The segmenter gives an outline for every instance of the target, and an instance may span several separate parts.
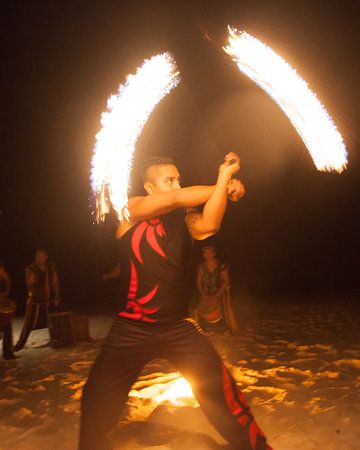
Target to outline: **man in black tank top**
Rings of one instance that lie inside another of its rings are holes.
[[[180,175],[173,161],[167,158],[154,158],[148,161],[143,174],[144,187],[148,196],[130,198],[128,204],[131,220],[120,223],[117,232],[123,281],[118,314],[91,371],[83,390],[79,450],[109,450],[113,447],[106,434],[114,427],[126,402],[129,391],[145,364],[156,358],[167,358],[187,378],[200,405],[212,424],[236,450],[271,450],[264,435],[256,423],[243,395],[211,345],[187,315],[188,310],[187,275],[193,239],[203,240],[219,231],[229,198],[234,201],[240,200],[245,191],[240,181],[232,178],[240,169],[240,159],[231,151],[220,166],[217,181],[214,186],[194,186],[182,189],[180,185]],[[200,205],[204,205],[202,212],[193,209]]]

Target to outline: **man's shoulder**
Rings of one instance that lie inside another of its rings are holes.
[[[137,196],[132,196],[128,198],[128,204],[131,203],[132,203],[144,198],[146,196],[144,195],[135,195]]]
[[[220,260],[219,261],[219,266],[221,271],[227,270],[229,268],[229,264]]]

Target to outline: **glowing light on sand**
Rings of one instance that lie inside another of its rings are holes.
[[[101,115],[101,128],[96,137],[96,142],[93,153],[91,175],[91,186],[96,199],[96,222],[102,221],[112,205],[120,220],[129,215],[127,207],[128,198],[127,194],[130,186],[130,175],[133,157],[137,140],[150,114],[156,106],[179,82],[179,74],[169,53],[163,53],[144,61],[143,65],[139,67],[134,75],[128,75],[125,84],[120,85],[117,94],[111,95],[107,102],[107,110]]]
[[[167,402],[175,406],[199,406],[193,394],[191,387],[187,381],[177,373],[170,373],[153,379],[150,384],[144,387],[140,384],[130,391],[129,397],[135,397],[144,399],[151,398],[157,405],[162,403]]]
[[[190,384],[183,378],[181,377],[171,382],[169,388],[164,392],[155,400],[159,402],[168,401],[173,404],[176,405],[180,404],[182,400],[189,398],[193,399],[193,394]]]
[[[344,142],[332,119],[315,95],[309,88],[307,84],[288,63],[267,46],[246,32],[240,32],[229,27],[229,45],[223,48],[237,64],[239,69],[253,80],[275,100],[285,113],[303,140],[318,170],[328,171],[333,170],[340,172],[347,166],[347,154]]]

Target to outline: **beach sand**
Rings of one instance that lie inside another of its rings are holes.
[[[212,335],[208,337],[220,354],[250,403],[257,421],[275,450],[360,450],[360,299],[360,293],[353,292],[319,296],[279,299],[271,298],[260,301],[249,298],[234,298],[241,331],[239,336]],[[112,321],[111,315],[92,315],[90,319],[91,342],[78,344],[72,347],[56,349],[50,348],[48,330],[33,331],[26,347],[18,353],[19,358],[11,361],[0,360],[0,450],[76,450],[81,392],[90,368]],[[118,450],[209,450],[229,448],[203,415],[195,399],[186,395],[169,400],[169,389],[180,376],[167,361],[156,360],[147,366],[131,392],[125,414],[111,435]],[[19,335],[22,318],[14,318],[14,338]]]

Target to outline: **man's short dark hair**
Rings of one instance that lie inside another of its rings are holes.
[[[147,180],[148,170],[151,166],[164,165],[176,165],[175,161],[172,159],[173,158],[160,156],[161,157],[150,157],[145,160],[141,166],[141,172],[143,183]]]

